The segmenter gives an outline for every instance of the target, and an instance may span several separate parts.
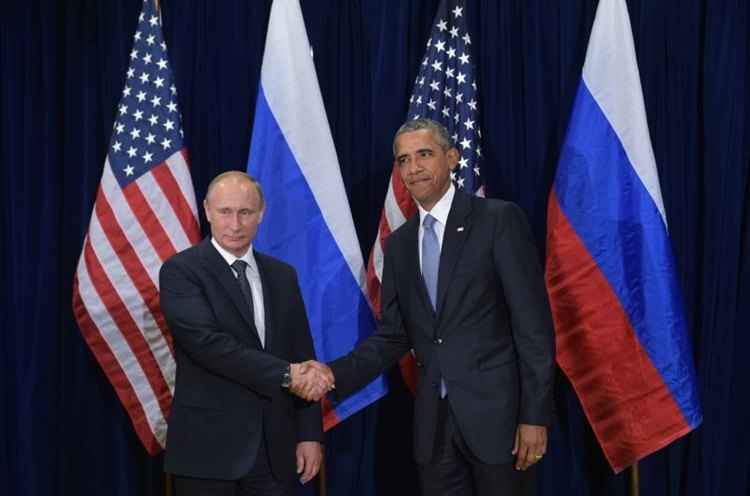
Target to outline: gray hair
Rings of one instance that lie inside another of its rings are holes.
[[[394,137],[393,144],[393,155],[396,156],[396,142],[399,136],[403,134],[425,129],[429,131],[437,144],[445,151],[454,147],[453,141],[450,136],[448,130],[438,122],[428,118],[422,117],[406,121],[397,131]]]
[[[212,191],[217,184],[228,178],[235,178],[240,180],[244,180],[254,185],[258,193],[260,202],[260,207],[263,208],[264,204],[264,197],[262,188],[259,182],[253,177],[243,171],[235,170],[229,170],[218,175],[209,183],[204,201],[207,201]]]

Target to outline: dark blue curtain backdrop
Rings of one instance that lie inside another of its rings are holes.
[[[81,337],[70,312],[71,282],[105,157],[140,4],[139,0],[4,1],[0,37],[0,252],[2,256],[0,279],[0,495],[29,496],[96,494],[154,496],[165,493],[160,457],[147,457],[118,401]],[[745,357],[750,349],[750,107],[747,88],[750,83],[750,5],[744,0],[629,0],[629,4],[653,144],[688,313],[705,413],[703,427],[641,463],[641,495],[750,495],[750,361]],[[546,202],[596,7],[596,0],[470,0],[468,7],[480,76],[486,177],[489,196],[514,200],[528,213],[543,256]],[[323,95],[361,245],[366,256],[374,238],[391,165],[391,137],[401,121],[438,0],[303,0],[303,9]],[[165,33],[175,73],[197,195],[202,198],[210,177],[229,168],[245,168],[270,1],[162,0]],[[417,494],[410,444],[411,408],[396,373],[391,395],[337,427],[328,436],[328,485],[331,496]],[[540,495],[626,495],[627,478],[611,474],[566,379],[559,377],[556,397],[557,421],[551,431],[550,453],[539,466]]]

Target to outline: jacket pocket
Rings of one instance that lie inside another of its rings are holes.
[[[480,361],[478,366],[479,370],[484,371],[492,370],[498,368],[503,367],[516,362],[514,355],[509,357],[492,357],[486,360]]]

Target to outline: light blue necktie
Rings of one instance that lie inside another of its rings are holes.
[[[423,220],[422,257],[422,274],[433,309],[437,310],[436,306],[440,252],[440,244],[436,233],[434,227],[436,219],[427,213]],[[447,395],[447,389],[445,383],[441,377],[440,386],[440,393],[442,399]]]
[[[436,311],[436,305],[438,278],[440,251],[440,244],[434,226],[436,219],[427,213],[423,220],[422,259],[422,274],[432,306]]]

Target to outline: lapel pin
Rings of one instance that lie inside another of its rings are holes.
[[[464,231],[464,227],[462,226],[461,226],[457,228],[457,232],[462,232]]]

